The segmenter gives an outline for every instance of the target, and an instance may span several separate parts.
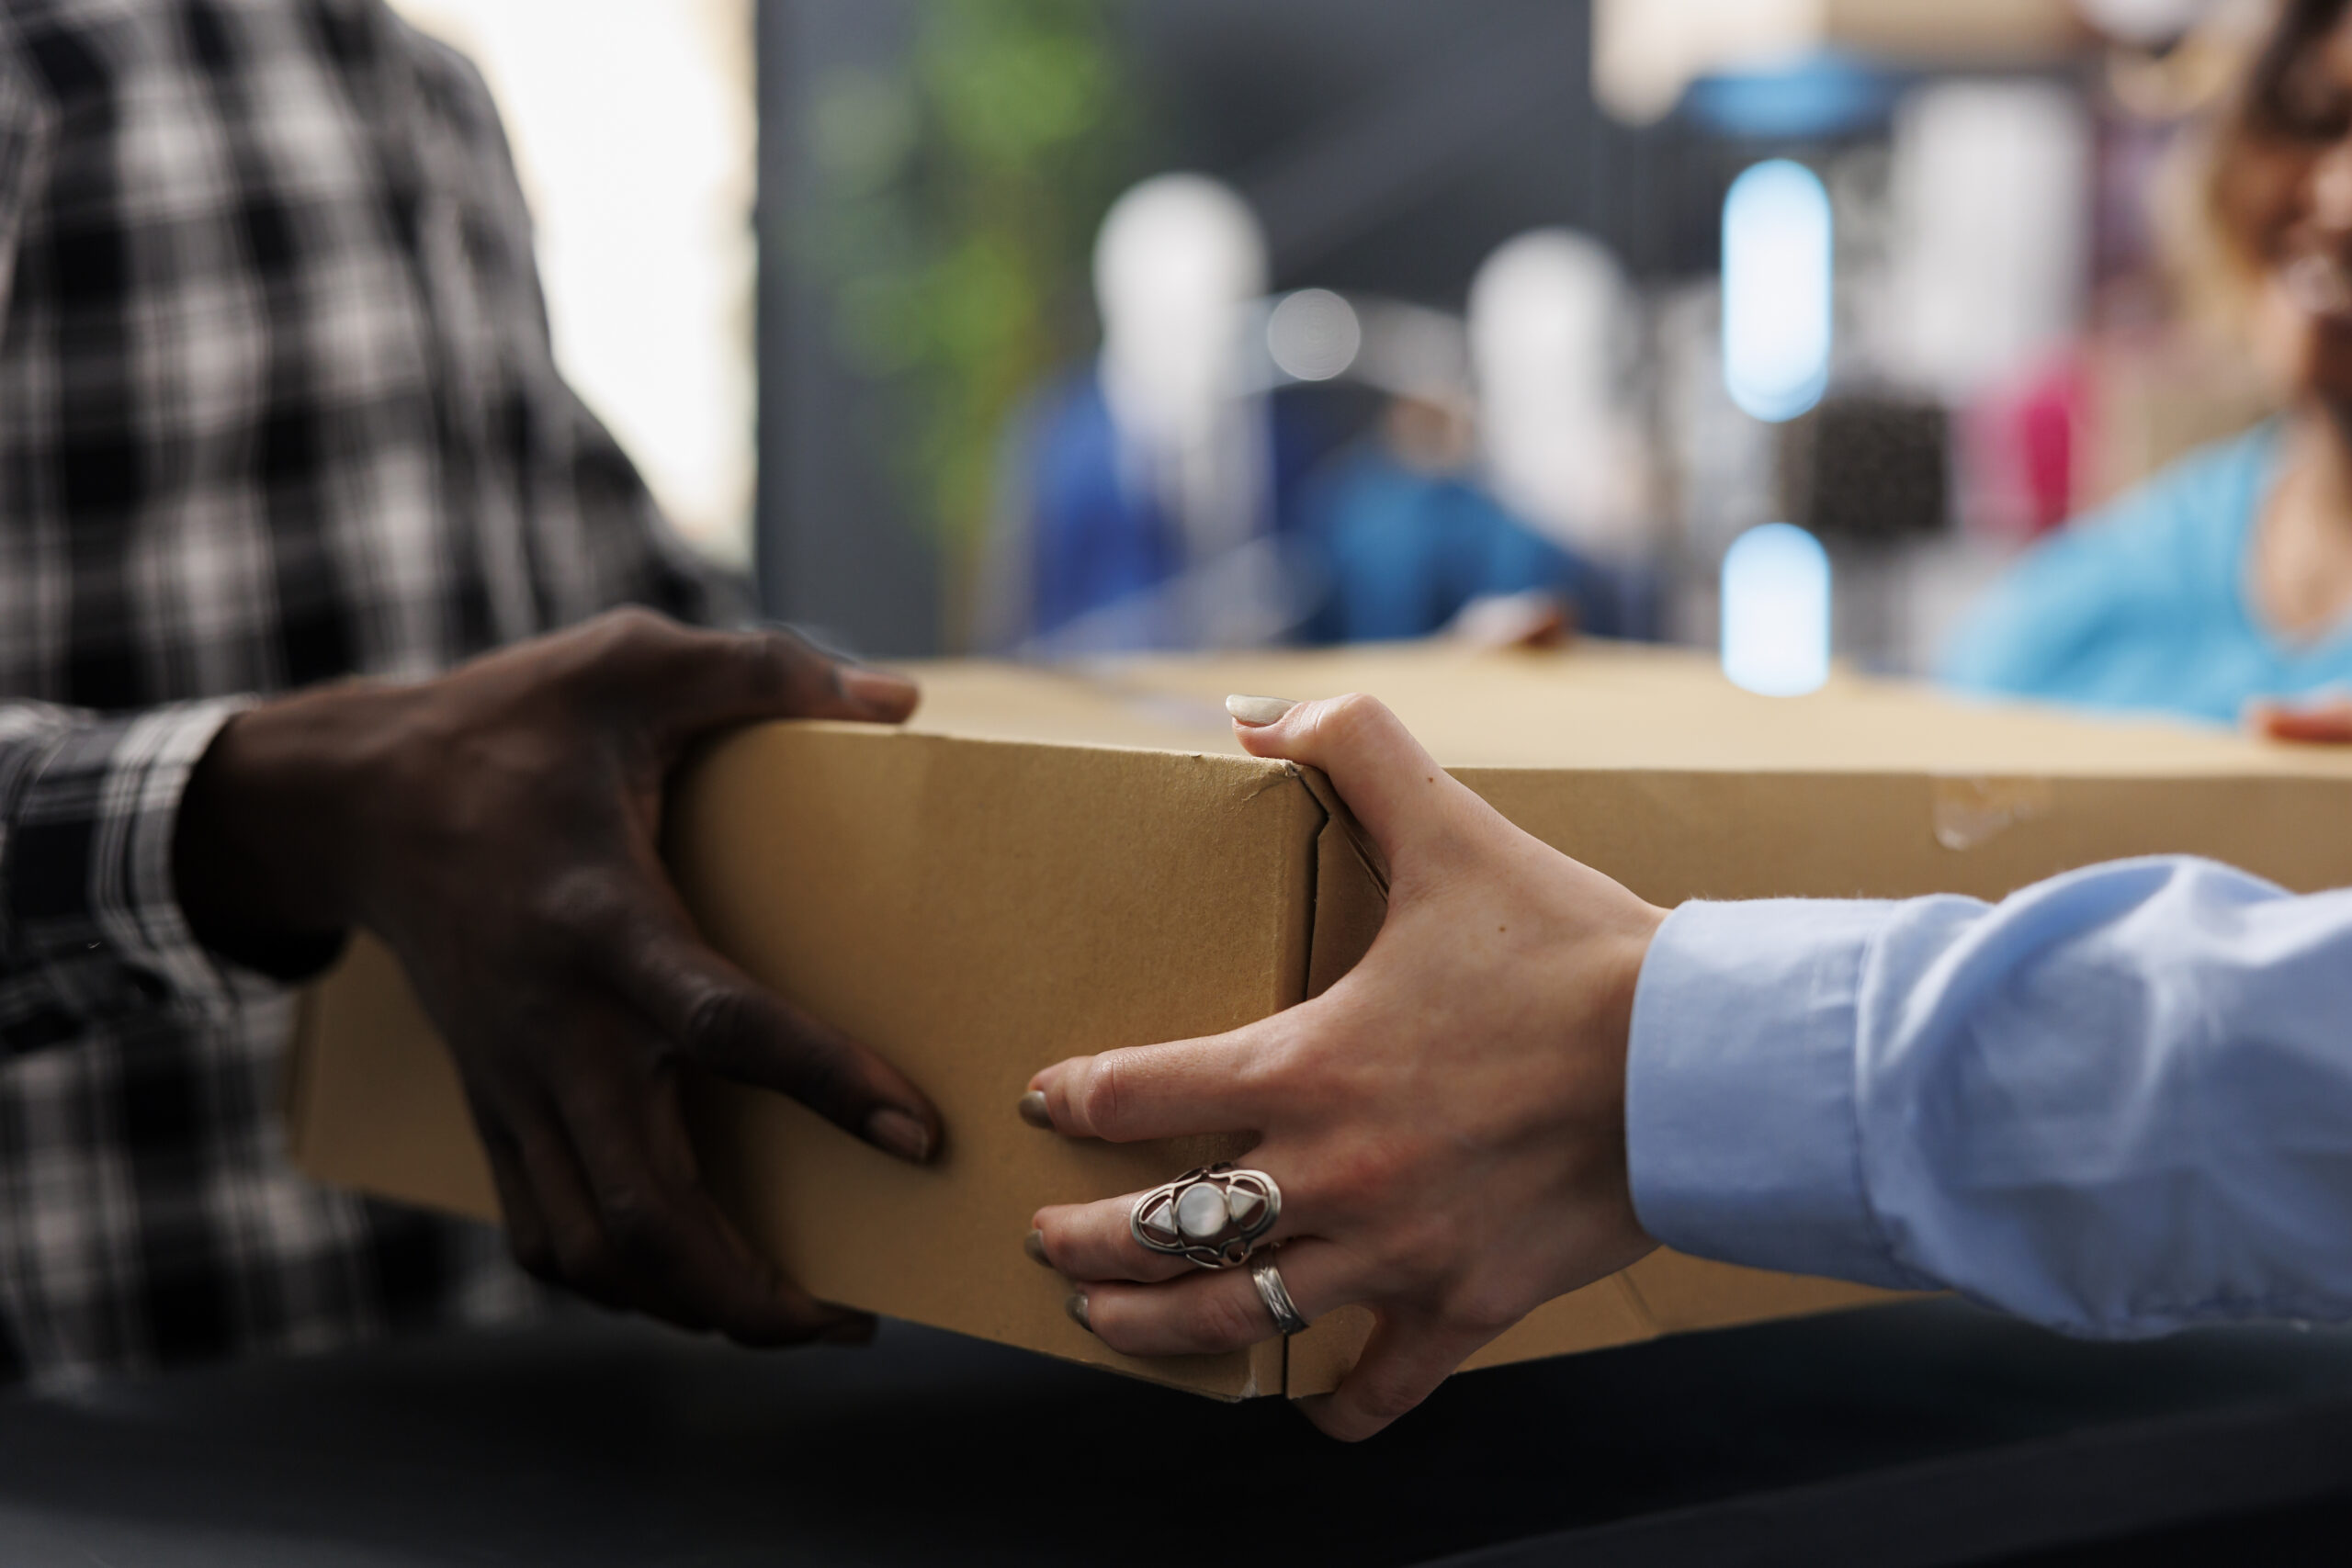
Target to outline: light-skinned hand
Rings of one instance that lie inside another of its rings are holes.
[[[1291,706],[1268,698],[1230,701],[1246,750],[1323,770],[1386,859],[1391,894],[1384,927],[1363,961],[1321,997],[1231,1033],[1071,1058],[1037,1074],[1025,1110],[1065,1135],[1124,1141],[1241,1130],[1258,1137],[1246,1163],[1272,1174],[1283,1194],[1274,1255],[1296,1307],[1310,1320],[1346,1303],[1370,1307],[1377,1325],[1358,1363],[1335,1393],[1300,1403],[1319,1427],[1347,1440],[1370,1436],[1419,1403],[1468,1356],[1542,1303],[1623,1268],[1653,1248],[1630,1204],[1623,1130],[1624,1066],[1633,994],[1650,939],[1666,913],[1521,831],[1441,769],[1382,704],[1353,695]],[[1038,1211],[1031,1248],[1078,1285],[1072,1311],[1114,1349],[1142,1356],[1233,1351],[1277,1332],[1245,1268],[1210,1272],[1142,1248],[1129,1233],[1130,1196]]]

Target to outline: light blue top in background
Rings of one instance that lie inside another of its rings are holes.
[[[2252,536],[2278,467],[2281,431],[2275,422],[2192,453],[2142,486],[2036,547],[1973,610],[1948,648],[1939,675],[1956,687],[2099,708],[2156,710],[2234,723],[2249,698],[2299,695],[2352,682],[2352,625],[2304,642],[2289,641],[2264,625],[2250,604],[2247,584]]]
[[[1637,986],[1627,1072],[1626,1128],[1633,1201],[1642,1224],[1665,1245],[1725,1261],[1899,1288],[1951,1288],[2032,1320],[2076,1333],[2120,1337],[2235,1318],[2352,1318],[2352,889],[2298,898],[2245,874],[2204,861],[2168,857],[2093,866],[2025,889],[1996,907],[1953,896],[1894,902],[1795,901],[1682,905],[1659,929]]]

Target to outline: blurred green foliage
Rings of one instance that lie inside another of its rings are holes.
[[[1088,274],[1092,236],[1109,202],[1137,175],[1144,122],[1122,50],[1119,0],[917,0],[914,40],[903,73],[842,70],[822,81],[809,111],[817,189],[794,237],[797,251],[828,294],[839,347],[853,367],[888,386],[894,413],[882,449],[950,554],[965,555],[986,526],[1004,429],[1026,395],[1095,344]]]

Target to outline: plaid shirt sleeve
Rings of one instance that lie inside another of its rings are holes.
[[[91,1024],[171,1002],[218,1011],[228,1005],[222,976],[193,937],[178,908],[172,878],[172,846],[178,806],[189,772],[220,727],[245,701],[232,698],[170,705],[107,716],[51,704],[0,701],[0,1057],[74,1040]],[[37,100],[14,53],[0,51],[0,310],[9,301],[28,184],[52,126],[52,113]]]
[[[478,73],[368,0],[0,0],[0,1366],[50,1383],[238,1352],[319,1349],[406,1325],[511,1315],[530,1299],[491,1236],[311,1185],[287,1166],[276,1112],[292,994],[200,949],[175,898],[170,853],[187,777],[220,726],[245,701],[352,675],[411,681],[629,600],[707,616],[706,580],[663,525],[628,463],[563,381],[548,345],[523,198]]]
[[[177,704],[113,716],[35,703],[0,705],[0,1052],[10,1055],[69,1041],[92,1024],[168,1005],[223,1015],[232,1005],[227,978],[190,931],[178,905],[173,880],[173,842],[179,804],[190,772],[220,728],[246,702],[233,698]]]

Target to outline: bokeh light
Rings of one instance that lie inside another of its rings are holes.
[[[1798,163],[1780,158],[1753,165],[1732,182],[1723,210],[1723,359],[1725,388],[1737,407],[1758,420],[1780,423],[1803,413],[1819,400],[1827,385],[1832,332],[1832,220],[1828,195],[1819,177]]]
[[[1343,297],[1326,288],[1305,288],[1285,295],[1270,314],[1267,328],[1267,351],[1279,370],[1299,381],[1327,381],[1349,370],[1363,345],[1363,332],[1356,311]]]
[[[1752,528],[1735,540],[1723,560],[1721,585],[1722,665],[1732,682],[1761,695],[1797,696],[1819,688],[1829,676],[1832,573],[1826,550],[1808,532],[1787,524],[1774,523]]]

